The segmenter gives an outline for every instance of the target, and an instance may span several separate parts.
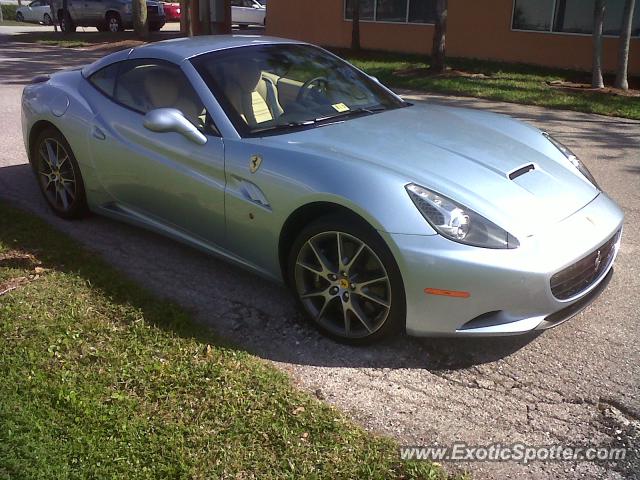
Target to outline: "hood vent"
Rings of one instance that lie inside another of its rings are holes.
[[[514,180],[519,177],[531,171],[535,170],[535,166],[533,164],[529,164],[524,166],[523,166],[510,173],[508,176],[509,179]]]

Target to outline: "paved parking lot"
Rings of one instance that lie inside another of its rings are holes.
[[[284,289],[213,258],[156,235],[95,216],[79,222],[64,222],[49,214],[27,165],[20,131],[19,102],[22,84],[31,76],[59,65],[82,64],[100,53],[17,45],[7,36],[0,40],[0,121],[0,196],[32,211],[96,251],[129,276],[192,310],[196,318],[235,342],[290,373],[296,384],[341,408],[370,429],[397,437],[402,444],[450,444],[456,440],[476,444],[524,442],[534,445],[563,444],[621,445],[635,448],[636,460],[614,466],[592,463],[536,463],[526,466],[513,463],[479,463],[469,466],[476,478],[638,478],[638,456],[640,416],[640,293],[640,122],[464,98],[421,96],[423,100],[508,113],[550,131],[579,154],[611,196],[625,209],[625,232],[615,274],[607,291],[587,311],[557,328],[539,335],[498,339],[414,339],[401,337],[381,345],[364,348],[343,347],[323,338],[304,323]]]

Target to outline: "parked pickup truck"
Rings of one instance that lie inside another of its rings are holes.
[[[85,27],[90,26],[95,27],[100,31],[106,31],[117,32],[133,28],[132,15],[132,0],[68,0],[68,20],[63,13],[62,0],[53,0],[53,7],[62,30],[72,32],[79,26]],[[147,12],[150,31],[159,31],[164,25],[166,20],[162,2],[147,0]]]

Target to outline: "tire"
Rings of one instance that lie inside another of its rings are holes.
[[[49,26],[53,23],[50,15],[46,13],[43,16],[43,24],[47,26]]]
[[[59,13],[59,22],[60,28],[63,33],[74,33],[76,30],[76,26],[72,19],[70,15],[64,15],[64,13]]]
[[[362,220],[345,215],[330,215],[316,220],[303,229],[294,241],[288,257],[287,274],[289,285],[300,308],[304,311],[311,322],[324,334],[339,342],[355,345],[367,344],[391,336],[404,328],[406,316],[405,294],[401,274],[392,253],[377,232]],[[337,241],[340,242],[343,261],[339,269]]]
[[[97,26],[96,24],[96,29],[100,32],[107,32],[108,30],[108,28],[106,24],[98,24]]]
[[[107,31],[114,33],[119,32],[124,30],[124,25],[123,27],[122,21],[120,17],[117,13],[109,13],[105,16],[106,20]]]
[[[24,22],[24,17],[22,13],[21,12],[17,12],[15,16],[16,21],[19,22]]]
[[[149,30],[153,32],[157,32],[161,30],[164,25],[164,23],[153,23],[149,25]]]
[[[50,127],[40,132],[31,148],[31,155],[32,167],[36,176],[40,190],[50,207],[56,215],[66,219],[74,219],[83,217],[88,211],[85,188],[80,169],[72,150],[64,136],[56,128]]]

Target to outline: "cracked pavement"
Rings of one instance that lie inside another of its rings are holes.
[[[476,479],[535,478],[577,479],[582,478],[617,479],[640,478],[639,448],[640,442],[640,240],[640,122],[579,113],[466,98],[425,95],[410,98],[507,113],[546,130],[571,147],[589,167],[603,187],[624,209],[626,216],[622,245],[611,284],[598,300],[580,315],[548,332],[520,337],[477,339],[416,339],[402,336],[364,349],[339,345],[320,336],[304,322],[285,289],[221,261],[157,235],[93,215],[80,222],[65,222],[50,214],[28,167],[20,130],[19,104],[22,84],[35,75],[65,65],[86,63],[102,53],[29,46],[0,37],[0,185],[0,197],[36,213],[96,252],[128,276],[191,310],[197,320],[211,326],[217,333],[289,373],[295,384],[341,409],[370,430],[395,437],[403,445],[449,445],[454,442],[482,445],[519,442],[535,445],[625,446],[631,449],[628,461],[611,464],[588,462],[538,462],[527,465],[512,462],[459,464],[444,464],[451,471],[468,468]]]

